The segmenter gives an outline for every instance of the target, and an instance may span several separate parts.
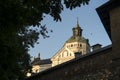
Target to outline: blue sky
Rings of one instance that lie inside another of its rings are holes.
[[[89,5],[82,6],[71,11],[72,10],[64,9],[64,10],[61,15],[62,19],[62,21],[60,22],[56,22],[52,20],[54,19],[47,15],[41,23],[46,25],[48,29],[49,30],[53,29],[53,33],[49,33],[50,37],[45,39],[40,35],[39,41],[38,39],[39,44],[35,44],[35,46],[34,48],[30,48],[30,50],[29,52],[31,56],[36,57],[39,52],[42,59],[50,58],[60,50],[64,44],[66,40],[72,36],[72,28],[75,27],[75,26],[77,22],[77,18],[78,16],[78,21],[80,26],[83,30],[83,37],[86,37],[84,38],[89,39],[89,42],[91,46],[98,43],[103,45],[101,46],[103,47],[111,44],[111,42],[103,26],[95,9],[101,5],[108,1],[109,0],[91,0],[89,4]]]

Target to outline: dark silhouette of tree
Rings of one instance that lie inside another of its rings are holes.
[[[44,38],[48,37],[47,34],[48,33],[47,28],[45,25],[41,25],[41,20],[45,17],[44,14],[52,16],[55,21],[61,21],[61,19],[60,15],[64,8],[63,5],[65,5],[65,7],[72,10],[73,9],[82,5],[80,4],[88,4],[89,0],[0,0],[0,80],[13,80],[25,77],[26,72],[29,68],[30,62],[30,56],[28,53],[29,48],[30,46],[34,47],[34,43],[36,43],[38,38],[39,38],[38,35],[41,34]],[[32,26],[35,28],[30,28],[30,26]]]

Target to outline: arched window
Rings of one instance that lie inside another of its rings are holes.
[[[68,55],[68,51],[66,50],[64,51],[63,51],[62,55],[63,57],[67,57]]]

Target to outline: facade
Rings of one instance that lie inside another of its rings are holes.
[[[76,26],[72,29],[73,31],[73,35],[67,40],[62,48],[51,58],[52,64],[52,66],[55,66],[62,63],[70,60],[73,59],[78,56],[83,55],[90,52],[90,46],[87,38],[86,40],[82,35],[82,30],[78,23],[78,20]]]
[[[51,59],[42,59],[41,61],[40,56],[40,54],[38,54],[38,57],[34,58],[35,59],[31,62],[32,70],[31,68],[32,72],[31,73],[27,73],[27,76],[30,76],[34,74],[38,73],[51,67],[51,63],[53,63],[49,60]]]

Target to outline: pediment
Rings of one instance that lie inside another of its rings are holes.
[[[70,52],[72,55],[73,52],[66,47],[65,46],[61,48],[51,59],[52,61],[52,59],[56,59],[57,58],[58,60],[59,57],[63,57],[68,55]]]

